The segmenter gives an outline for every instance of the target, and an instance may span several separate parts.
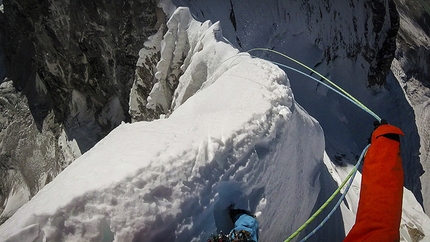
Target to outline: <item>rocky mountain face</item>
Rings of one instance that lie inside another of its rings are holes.
[[[145,71],[136,68],[139,52],[147,38],[156,33],[165,19],[164,13],[158,8],[155,0],[115,1],[53,1],[49,0],[37,1],[12,0],[4,1],[1,16],[1,37],[2,53],[0,60],[6,60],[1,69],[8,78],[1,81],[0,98],[1,105],[0,132],[0,172],[1,176],[0,203],[5,217],[33,195],[71,162],[91,147],[123,121],[129,122],[134,115],[129,110],[129,96],[135,77]]]
[[[393,1],[381,0],[374,1],[360,0],[352,0],[340,2],[334,1],[312,1],[308,0],[296,1],[271,1],[270,4],[256,1],[249,1],[245,4],[229,0],[217,1],[211,0],[207,1],[176,0],[172,1],[178,5],[185,5],[191,9],[198,19],[209,19],[213,21],[222,20],[223,32],[234,45],[246,51],[259,46],[288,49],[288,45],[291,44],[292,36],[305,35],[307,44],[311,44],[319,48],[324,53],[324,61],[328,63],[344,57],[352,61],[361,56],[369,65],[367,78],[368,86],[383,85],[388,74],[396,46],[396,37],[399,26],[399,16]],[[216,8],[208,8],[209,5]]]
[[[412,1],[396,0],[397,7],[400,17],[400,29],[397,38],[397,46],[393,63],[391,69],[400,83],[408,100],[414,111],[415,120],[420,138],[419,156],[425,172],[421,177],[422,193],[424,198],[430,198],[430,125],[430,2],[414,0]],[[424,207],[428,215],[430,210],[430,199],[424,199]]]
[[[38,130],[32,115],[28,107],[28,102],[25,96],[18,93],[14,87],[12,81],[7,81],[0,84],[0,111],[2,115],[0,117],[0,151],[0,203],[5,209],[8,195],[13,193],[24,199],[28,199],[35,195],[37,191],[57,175],[60,170],[65,168],[64,159],[63,154],[59,145],[57,134],[59,134],[58,125],[54,125],[52,121],[54,117],[51,113],[44,120],[43,130]],[[5,214],[0,218],[0,222],[6,217],[10,216],[11,211],[22,205],[15,201],[16,204],[9,203]]]
[[[7,79],[1,81],[0,96],[0,160],[0,201],[5,212],[2,216],[7,218],[14,209],[11,205],[12,198],[23,197],[29,198],[77,157],[89,149],[122,121],[129,122],[157,119],[162,114],[169,114],[169,104],[147,108],[148,98],[154,85],[164,85],[159,95],[165,95],[167,100],[172,100],[173,91],[177,86],[184,57],[178,54],[169,64],[168,73],[157,75],[162,45],[161,38],[165,33],[166,15],[157,5],[156,0],[85,1],[12,0],[5,1],[1,21],[0,39]],[[406,186],[413,191],[418,200],[422,200],[420,176],[423,172],[421,164],[428,170],[429,137],[428,116],[429,99],[428,82],[428,17],[419,10],[415,18],[410,18],[410,6],[399,0],[396,6],[392,0],[307,1],[249,1],[243,2],[224,0],[175,0],[173,4],[188,6],[194,15],[203,22],[208,19],[221,22],[223,34],[236,47],[245,51],[255,47],[266,47],[281,50],[296,50],[295,55],[312,60],[312,67],[350,87],[363,99],[368,96],[359,93],[384,93],[391,72],[403,74],[403,88],[415,112],[416,124],[407,112],[392,117],[402,116],[408,132],[419,141],[406,145],[406,149],[411,151],[406,157]],[[348,108],[338,110],[342,117],[334,121],[317,112],[315,116],[331,136],[327,136],[327,151],[331,157],[355,158],[359,150],[332,148],[349,142],[361,147],[371,130],[364,130],[362,136],[351,138],[343,134],[371,122],[371,119],[360,118]],[[370,107],[389,116],[389,112],[379,108],[381,99],[392,102],[387,96],[377,96],[369,101]],[[312,114],[314,102],[296,94],[300,103]],[[411,38],[406,23],[422,27],[419,36]],[[295,83],[295,94],[303,90],[317,90],[319,86],[309,85],[302,87]],[[348,63],[353,71],[345,73],[342,63]],[[393,70],[392,59],[399,66],[398,71]],[[339,105],[339,100],[334,100],[326,105]],[[430,196],[427,188],[423,185],[424,196]],[[334,131],[328,127],[338,127]]]

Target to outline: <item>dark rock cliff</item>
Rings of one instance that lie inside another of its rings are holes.
[[[16,88],[27,96],[32,113],[40,130],[44,119],[50,111],[54,112],[56,122],[63,124],[70,137],[76,139],[82,151],[85,151],[122,121],[130,120],[128,112],[129,93],[133,82],[139,52],[148,36],[154,34],[157,30],[155,26],[157,22],[155,0],[127,1],[18,1],[4,2],[5,53],[7,61],[7,76],[13,80]],[[81,132],[91,133],[93,137],[89,137]],[[37,86],[43,86],[45,90],[41,92]],[[83,135],[74,135],[79,132]]]
[[[407,81],[414,78],[420,81],[425,87],[430,88],[430,44],[427,39],[430,35],[430,3],[426,3],[425,1],[415,1],[405,1],[403,4],[402,1],[397,1],[398,10],[402,16],[405,25],[400,29],[398,37],[398,47],[396,54],[396,59],[406,59],[408,60],[403,62],[406,76],[403,80]],[[414,23],[414,25],[422,31],[422,33],[417,35],[411,34],[412,29],[408,28],[407,24]]]
[[[369,61],[371,64],[368,77],[369,86],[376,85],[380,86],[385,84],[387,76],[388,76],[396,48],[396,39],[400,24],[399,20],[399,16],[395,4],[392,0],[387,2],[388,6],[388,12],[385,8],[384,1],[369,1],[372,10],[373,16],[373,24],[376,30],[382,31],[382,27],[385,21],[389,21],[391,26],[386,32],[382,34],[384,40],[381,48],[375,48],[379,51],[373,54],[373,61],[371,55]],[[379,34],[378,36],[380,39],[381,37]],[[388,20],[384,19],[388,17]]]
[[[3,2],[4,9],[0,16],[0,37],[1,47],[0,60],[5,68],[1,68],[0,112],[0,211],[4,209],[7,197],[18,193],[29,198],[48,182],[77,157],[89,149],[123,121],[130,121],[129,106],[130,91],[136,76],[146,70],[135,70],[140,51],[147,38],[155,33],[165,19],[164,14],[157,6],[156,0],[127,0],[111,1],[63,0],[59,1],[45,0],[12,0]],[[152,77],[148,76],[143,82],[152,82]],[[158,62],[156,54],[153,61]],[[2,214],[5,218],[11,214]],[[18,187],[24,187],[20,192]],[[4,75],[9,78],[3,80]]]

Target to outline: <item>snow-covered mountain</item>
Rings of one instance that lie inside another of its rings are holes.
[[[419,155],[420,147],[429,147],[427,143],[421,145],[414,112],[397,79],[389,69],[395,54],[396,46],[396,34],[401,23],[393,1],[273,1],[269,3],[258,1],[245,2],[225,1],[194,1],[178,0],[174,3],[188,5],[193,13],[199,20],[209,19],[222,22],[224,36],[245,51],[258,47],[265,47],[282,52],[305,63],[347,90],[380,116],[403,129],[408,135],[403,143],[402,155],[405,166],[405,186],[413,191],[418,200],[422,203],[421,184],[430,184],[419,180],[423,170]],[[324,130],[327,144],[326,149],[330,157],[348,162],[355,159],[365,144],[372,127],[373,118],[362,113],[346,101],[323,86],[309,81],[302,76],[286,71],[290,77],[296,100],[314,117],[320,122]],[[259,53],[262,57],[291,65],[295,64],[277,56],[264,53]],[[415,33],[420,33],[417,28],[404,27]],[[423,155],[423,164],[430,163]],[[327,110],[333,110],[332,115],[328,115]],[[427,123],[424,116],[423,123]],[[422,68],[428,69],[428,65]],[[430,197],[429,193],[424,197]]]
[[[427,214],[429,214],[430,208],[430,155],[430,126],[429,128],[430,120],[430,81],[430,75],[429,71],[430,61],[430,3],[422,1],[398,1],[397,5],[400,17],[400,29],[397,40],[397,46],[396,55],[391,68],[394,75],[402,87],[409,104],[413,107],[414,114],[420,142],[419,151],[420,160],[425,172],[421,176],[422,192],[424,199],[423,204]]]
[[[283,240],[302,224],[331,194],[352,168],[336,166],[342,162],[354,164],[372,130],[373,118],[324,87],[288,70],[286,74],[275,65],[242,52],[255,47],[267,47],[293,56],[330,78],[391,123],[401,127],[407,135],[401,142],[406,175],[403,219],[401,229],[403,239],[407,241],[429,240],[430,223],[420,204],[428,205],[428,189],[423,169],[428,168],[427,112],[425,83],[409,62],[414,50],[408,37],[417,35],[420,57],[428,51],[428,31],[415,24],[404,10],[398,14],[392,1],[345,1],[340,4],[329,1],[262,2],[204,1],[176,1],[176,5],[189,6],[178,10],[168,1],[160,1],[157,9],[154,2],[127,1],[113,6],[101,1],[81,10],[71,3],[41,4],[34,10],[28,2],[10,1],[5,4],[3,23],[10,28],[2,32],[6,37],[8,64],[11,81],[3,81],[0,88],[2,105],[1,156],[1,198],[4,218],[11,216],[30,196],[37,195],[0,227],[0,238],[14,241],[33,240],[162,241],[175,238],[179,241],[203,241],[213,232],[231,228],[223,210],[231,202],[258,212],[262,242]],[[313,239],[340,241],[353,225],[361,177],[357,177],[345,203]],[[286,59],[266,52],[251,52],[263,58],[291,65]],[[73,160],[89,149],[94,143],[98,144],[74,162],[38,193],[40,189]],[[27,29],[35,37],[26,43],[21,31],[12,35],[13,29]],[[29,57],[37,62],[28,62],[26,71],[20,71],[19,60]],[[26,12],[36,12],[20,26],[16,20]],[[122,124],[101,141],[96,142],[122,121],[132,121],[134,124]],[[425,77],[429,70],[417,59],[413,66],[423,66],[419,72]],[[128,22],[117,22],[126,9],[130,9]],[[316,225],[320,218],[302,233],[302,237]],[[36,18],[38,10],[47,18]],[[34,49],[28,46],[32,41],[36,44]],[[22,41],[10,42],[11,37]]]
[[[315,209],[319,207],[337,186],[336,179],[339,183],[353,166],[336,167],[325,154],[323,129],[295,100],[287,77],[281,69],[273,64],[237,51],[223,38],[220,23],[200,22],[194,20],[187,8],[180,8],[175,11],[167,24],[168,29],[162,42],[161,59],[157,68],[157,77],[168,71],[177,54],[182,55],[181,50],[186,50],[187,55],[181,68],[184,72],[173,96],[171,114],[166,118],[154,121],[120,125],[94,147],[75,161],[47,185],[0,227],[0,239],[12,241],[90,241],[164,241],[168,240],[187,241],[203,241],[216,231],[228,231],[232,226],[225,209],[232,202],[239,206],[257,212],[260,223],[260,241],[279,241],[284,239],[304,222]],[[348,199],[348,208],[344,205],[314,239],[341,240],[353,223],[358,194],[359,178]],[[406,192],[402,229],[406,240],[411,241],[408,231],[417,231],[429,240],[428,219],[411,193]],[[154,88],[149,103],[165,103],[165,95],[154,95],[161,86],[162,78]]]

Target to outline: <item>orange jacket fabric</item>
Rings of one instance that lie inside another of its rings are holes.
[[[357,214],[355,224],[343,242],[360,241],[375,241],[382,242],[400,241],[400,234],[399,230],[401,218],[402,208],[404,174],[400,154],[400,142],[389,138],[383,135],[392,134],[403,135],[403,132],[398,128],[391,125],[385,124],[380,126],[372,133],[371,144],[365,157],[362,172],[362,178],[360,196]]]

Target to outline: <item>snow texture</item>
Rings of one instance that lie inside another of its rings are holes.
[[[241,53],[223,40],[220,23],[198,22],[192,18],[187,8],[178,8],[172,15],[162,45],[162,59],[157,67],[159,86],[168,79],[166,75],[180,69],[184,72],[171,102],[159,89],[159,94],[151,96],[151,102],[171,106],[172,113],[165,119],[121,125],[69,166],[0,227],[0,241],[204,241],[215,231],[229,231],[232,225],[224,209],[233,202],[237,207],[250,210],[258,215],[261,241],[282,241],[298,228],[325,200],[351,170],[352,166],[336,167],[326,155],[323,131],[318,122],[296,103],[286,74],[278,67],[266,61]],[[358,198],[360,181],[358,176],[343,206],[313,239],[341,241],[353,224]],[[412,194],[406,190],[405,195],[401,235],[409,242],[406,226],[416,229],[425,236],[424,241],[430,241],[429,219],[422,211]],[[164,69],[175,66],[184,57],[182,66],[168,72]]]

